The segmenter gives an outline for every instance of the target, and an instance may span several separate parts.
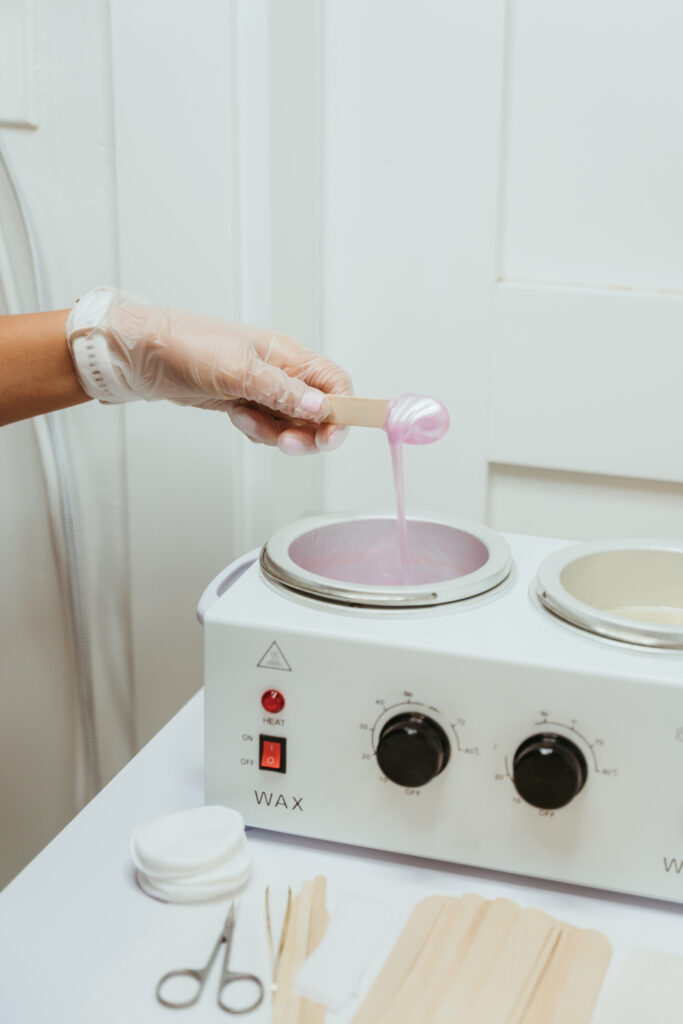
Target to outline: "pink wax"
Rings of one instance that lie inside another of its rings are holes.
[[[401,586],[404,582],[397,554],[396,521],[387,517],[352,520],[324,525],[303,534],[290,544],[288,552],[294,563],[301,568],[336,582],[375,586]],[[441,523],[411,520],[407,524],[409,559],[409,577],[412,585],[428,585],[455,579],[477,571],[488,561],[489,553],[483,542],[468,532]]]
[[[402,447],[405,443],[419,445],[432,443],[442,438],[448,429],[450,421],[448,411],[442,403],[430,396],[411,394],[404,394],[390,400],[384,425],[391,451],[397,514],[398,543],[402,582],[407,585],[414,581],[411,564],[405,508],[405,495],[403,473]]]
[[[450,422],[448,411],[442,403],[428,395],[404,394],[389,400],[384,426],[390,445],[406,443],[420,445],[432,443],[441,439],[448,430]]]

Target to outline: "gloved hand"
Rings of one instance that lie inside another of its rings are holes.
[[[351,394],[350,378],[338,365],[313,353],[286,334],[151,304],[142,299],[112,288],[95,288],[80,299],[69,314],[66,327],[67,341],[81,385],[88,395],[108,404],[144,398],[149,401],[165,399],[181,404],[227,412],[234,424],[254,442],[277,446],[284,452],[292,455],[336,448],[343,438],[346,429],[321,423],[330,412],[326,393]]]

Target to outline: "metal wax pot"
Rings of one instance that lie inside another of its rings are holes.
[[[535,584],[537,596],[545,607],[563,620],[599,636],[642,646],[674,650],[683,649],[683,541],[651,539],[599,541],[573,545],[547,558],[540,567]]]
[[[508,576],[511,568],[510,550],[505,540],[494,531],[482,525],[447,516],[413,516],[407,521],[410,552],[410,584],[401,583],[396,518],[387,515],[327,515],[303,520],[286,527],[274,535],[262,549],[260,559],[262,570],[268,579],[292,590],[317,598],[344,604],[374,607],[426,607],[469,598],[492,589]]]

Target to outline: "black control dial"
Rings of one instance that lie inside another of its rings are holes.
[[[566,806],[582,789],[587,779],[587,766],[585,758],[578,746],[564,736],[549,732],[544,732],[526,739],[515,752],[513,763],[513,781],[518,793],[526,802],[540,809],[556,809]]]
[[[443,771],[449,759],[450,746],[446,733],[435,721],[422,714],[410,712],[393,716],[382,728],[377,745],[376,753],[378,764],[386,776],[394,782],[404,787],[416,788],[425,785]]]

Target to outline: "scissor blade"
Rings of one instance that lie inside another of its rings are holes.
[[[235,925],[236,916],[235,905],[234,901],[233,901],[227,914],[223,927],[221,938],[229,945],[231,941]]]

